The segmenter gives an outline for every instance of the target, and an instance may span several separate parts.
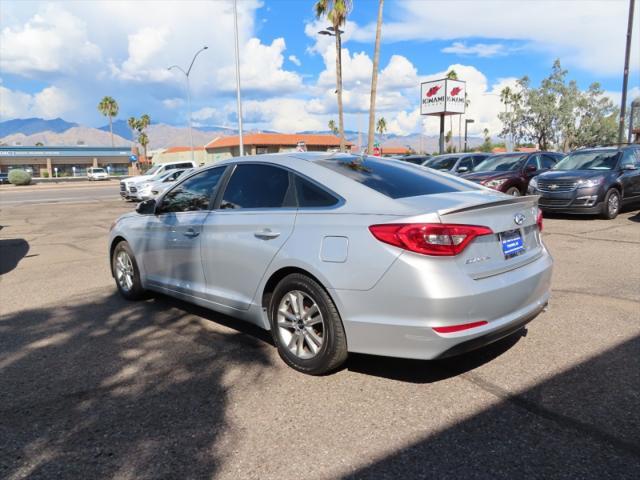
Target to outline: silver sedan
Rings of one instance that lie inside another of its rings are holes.
[[[159,197],[140,203],[136,211],[120,217],[111,228],[109,247],[111,266],[118,290],[127,299],[140,299],[149,291],[162,292],[238,318],[270,330],[282,359],[293,368],[309,374],[321,374],[337,369],[351,352],[420,359],[434,359],[462,353],[515,333],[542,311],[548,301],[553,262],[541,239],[542,219],[535,197],[510,197],[456,177],[395,160],[339,154],[291,153],[235,158],[187,174]]]

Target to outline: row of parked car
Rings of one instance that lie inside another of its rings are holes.
[[[497,154],[473,153],[439,155],[434,157],[415,155],[402,157],[401,160],[453,174],[490,188],[513,196],[530,195],[540,195],[539,206],[543,211],[569,213],[598,214],[607,219],[614,219],[622,207],[640,200],[640,145],[627,145],[619,147],[602,147],[576,150],[568,154],[540,151]]]

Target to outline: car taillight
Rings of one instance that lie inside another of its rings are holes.
[[[369,228],[374,237],[383,242],[411,251],[427,255],[440,256],[454,256],[462,252],[475,237],[494,233],[490,228],[482,226],[451,224],[424,224],[383,224],[373,225]]]
[[[543,215],[541,210],[538,210],[537,218],[536,221],[539,231],[542,232],[543,230]]]

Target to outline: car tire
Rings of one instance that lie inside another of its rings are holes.
[[[323,375],[338,369],[346,360],[348,355],[346,336],[340,316],[334,303],[325,289],[314,280],[303,274],[294,273],[287,276],[278,283],[271,298],[269,309],[269,318],[273,340],[283,361],[291,367],[301,372],[312,375]]]
[[[122,296],[128,300],[139,300],[145,298],[147,293],[143,287],[140,277],[140,272],[134,255],[128,243],[124,240],[119,242],[113,250],[111,261],[112,273],[116,283],[118,290]]]
[[[513,187],[508,188],[505,193],[508,195],[513,196],[521,196],[521,194],[520,190],[516,187],[515,186]]]
[[[620,210],[621,203],[620,194],[617,189],[611,188],[613,189],[608,190],[605,196],[603,204],[602,209],[601,217],[608,220],[611,220],[616,218]]]

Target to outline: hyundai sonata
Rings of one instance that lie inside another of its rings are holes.
[[[120,217],[111,228],[109,247],[112,273],[121,294],[128,299],[141,299],[147,291],[162,292],[243,319],[270,331],[282,359],[293,368],[314,375],[338,369],[350,352],[419,359],[435,359],[468,351],[517,332],[544,308],[549,298],[552,260],[541,239],[542,219],[534,197],[510,197],[453,176],[390,159],[326,153],[288,153],[230,159],[185,175],[159,197],[140,203],[136,211]]]

